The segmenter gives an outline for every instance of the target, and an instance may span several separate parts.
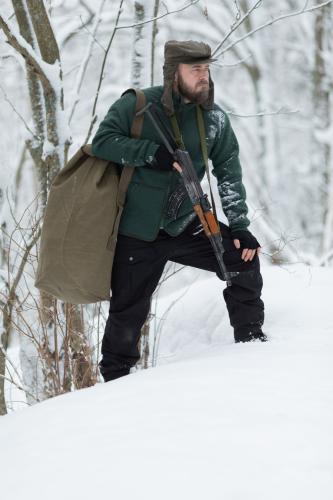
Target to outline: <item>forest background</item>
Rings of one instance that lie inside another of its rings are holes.
[[[190,1],[74,0],[62,1],[0,0],[0,148],[0,302],[1,312],[0,337],[0,415],[56,395],[93,385],[100,380],[97,368],[101,338],[107,313],[107,303],[79,306],[63,303],[40,293],[33,286],[38,257],[38,243],[45,206],[52,179],[79,147],[90,141],[111,104],[129,87],[145,87],[162,84],[163,46],[168,39],[192,39],[209,43],[218,61],[211,66],[216,102],[229,114],[240,144],[240,155],[250,211],[251,227],[263,246],[263,265],[288,266],[301,262],[309,266],[331,266],[333,259],[333,2],[289,0]],[[167,323],[167,314],[159,321],[154,303],[142,335],[140,369],[158,364],[160,339]],[[205,274],[168,266],[154,300],[167,294],[170,281],[173,287],[205,278]]]

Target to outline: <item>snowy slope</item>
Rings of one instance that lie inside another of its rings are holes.
[[[205,345],[203,332],[197,345],[192,343],[188,349],[179,345],[184,358],[170,361],[149,370],[136,372],[119,380],[55,398],[0,419],[0,450],[1,498],[12,500],[88,500],[100,498],[130,500],[202,499],[219,500],[331,500],[333,496],[333,446],[332,423],[333,409],[332,372],[333,322],[330,297],[333,274],[324,269],[309,269],[299,266],[288,269],[264,268],[265,296],[267,315],[266,330],[270,337],[270,343],[233,344],[229,332],[214,334]],[[197,303],[189,304],[193,298],[187,296],[181,317],[182,330],[177,334],[190,338],[195,320],[200,333],[204,330]],[[215,297],[215,310],[222,300],[213,293],[219,281],[213,277],[197,284],[199,289]],[[170,311],[165,336],[177,323],[177,306]],[[186,317],[191,331],[186,332]]]

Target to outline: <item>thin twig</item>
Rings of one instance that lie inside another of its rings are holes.
[[[259,7],[262,2],[262,0],[258,0],[245,14],[241,19],[232,26],[230,30],[227,34],[222,40],[215,48],[212,52],[212,56],[214,56],[225,42],[240,25],[246,20],[255,9]],[[239,15],[239,11],[238,9],[238,13]],[[216,57],[219,57],[220,53],[219,55]]]
[[[98,29],[98,27],[101,21],[101,14],[103,10],[104,6],[106,0],[101,0],[98,12],[94,24],[93,29],[93,33],[94,37],[93,38],[88,45],[85,55],[78,71],[75,84],[73,93],[74,99],[70,107],[68,115],[69,116],[68,123],[70,124],[75,111],[76,106],[79,101],[79,94],[82,84],[88,65],[90,59],[92,54],[93,42]]]
[[[146,24],[153,22],[172,14],[180,12],[185,10],[193,5],[197,4],[200,0],[192,0],[191,2],[180,8],[171,11],[167,10],[167,12],[163,14],[153,17],[145,21],[140,21],[142,22],[135,23],[128,25],[119,26],[118,25],[117,30],[123,29],[132,28]]]
[[[120,0],[117,16],[114,28],[107,46],[103,60],[100,75],[92,111],[91,117],[91,121],[86,138],[84,142],[85,144],[88,143],[93,127],[97,119],[96,113],[96,109],[99,96],[100,90],[104,76],[104,70],[106,62],[107,57],[115,35],[118,30],[123,29],[133,28],[141,25],[151,23],[156,21],[166,16],[180,12],[194,5],[201,0],[193,0],[189,3],[182,7],[171,11],[167,10],[167,12],[154,17],[147,20],[129,25],[118,26],[119,19],[122,11],[123,0]]]
[[[311,12],[318,9],[326,6],[332,3],[333,0],[327,0],[327,1],[317,5],[309,8],[305,8],[308,2],[306,2],[304,6],[301,10],[286,14],[270,20],[256,28],[247,33],[243,36],[231,43],[224,49],[217,54],[216,53],[218,49],[213,50],[213,55],[217,58],[219,57],[236,45],[242,41],[253,35],[255,33],[281,20],[288,18],[297,16],[306,13]],[[218,47],[219,47],[223,44],[221,42]]]
[[[235,67],[246,62],[250,59],[254,57],[252,56],[254,55],[250,54],[249,55],[233,63],[225,63],[221,64],[214,62],[211,63],[211,65],[214,69],[216,67],[224,69],[224,68],[229,67],[227,68],[234,67]]]
[[[39,142],[41,142],[41,138],[36,135],[30,128],[24,118],[18,111],[15,107],[14,105],[8,97],[6,93],[1,84],[0,83],[0,87],[5,99],[9,104],[13,110],[17,115],[19,118],[23,123],[28,132]]]
[[[21,390],[31,397],[32,398],[37,402],[39,402],[41,401],[37,398],[26,389],[25,388],[21,386],[12,379],[7,377],[4,375],[0,374],[0,377],[5,380],[14,385],[20,390]]]
[[[94,124],[97,121],[96,110],[100,90],[104,76],[104,70],[106,63],[107,57],[115,35],[116,34],[116,30],[122,10],[122,7],[124,0],[120,0],[115,26],[111,35],[107,48],[106,48],[101,68],[100,77],[99,79],[96,93],[92,110],[91,118],[91,122],[88,131],[84,144],[88,143]]]

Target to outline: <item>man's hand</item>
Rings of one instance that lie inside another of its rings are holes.
[[[173,156],[162,143],[157,150],[153,159],[148,165],[153,168],[159,170],[164,170],[166,171],[176,169],[180,174],[182,171],[180,165],[175,161]]]
[[[261,248],[260,244],[250,231],[246,230],[235,230],[230,232],[233,239],[235,247],[238,249],[243,249],[241,257],[245,262],[252,261],[256,254],[257,253],[259,255]]]
[[[160,170],[168,171],[173,170],[174,166],[173,165],[175,161],[173,156],[163,144],[158,148],[152,161],[150,164],[151,167],[155,169]]]
[[[180,174],[182,171],[182,169],[178,162],[174,162],[173,165],[173,166]]]

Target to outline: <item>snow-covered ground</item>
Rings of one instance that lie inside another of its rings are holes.
[[[163,327],[160,343],[160,356],[157,367],[137,372],[112,382],[58,397],[8,415],[0,419],[0,450],[1,498],[8,500],[90,500],[94,499],[149,500],[185,499],[236,500],[331,500],[333,496],[333,359],[332,270],[309,268],[300,265],[284,269],[264,267],[266,315],[266,331],[270,339],[268,343],[233,344],[221,295],[221,283],[212,275],[192,286],[179,304],[172,307]],[[159,316],[163,316],[163,307],[182,294],[182,289],[171,290],[161,298]]]

